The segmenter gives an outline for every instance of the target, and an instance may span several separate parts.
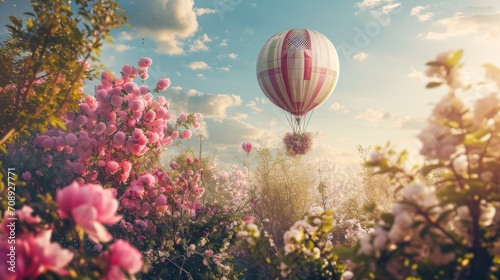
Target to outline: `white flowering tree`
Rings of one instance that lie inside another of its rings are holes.
[[[415,166],[410,170],[404,167],[406,152],[398,153],[389,146],[375,148],[366,164],[376,168],[378,173],[389,175],[397,191],[398,200],[392,205],[391,211],[383,214],[376,222],[373,232],[360,240],[356,248],[354,273],[354,279],[496,279],[500,278],[500,130],[500,69],[487,64],[486,80],[478,84],[470,85],[463,83],[460,77],[462,66],[460,62],[462,51],[453,51],[439,55],[435,61],[429,62],[427,74],[432,80],[426,87],[430,88],[446,85],[450,89],[445,97],[437,103],[429,119],[428,126],[417,136],[422,142],[421,155],[427,160],[423,166]],[[489,92],[468,104],[463,97],[469,97],[473,90],[487,83],[491,86]],[[434,174],[433,185],[427,185],[429,174]]]

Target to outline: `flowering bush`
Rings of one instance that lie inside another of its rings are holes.
[[[183,162],[172,161],[169,168],[163,167],[160,162],[162,152],[177,139],[187,139],[191,137],[190,127],[199,127],[200,114],[181,114],[174,120],[167,101],[162,97],[154,98],[147,87],[134,82],[135,78],[147,79],[151,58],[142,58],[135,67],[128,65],[122,66],[121,77],[117,78],[107,71],[102,74],[95,96],[86,96],[78,106],[78,111],[65,114],[66,130],[52,128],[41,134],[35,134],[20,144],[9,146],[11,164],[19,169],[28,186],[22,190],[27,202],[36,205],[42,197],[38,195],[48,193],[41,203],[50,205],[51,197],[56,195],[60,208],[51,210],[57,211],[58,215],[48,215],[47,219],[55,221],[62,220],[61,230],[52,237],[65,246],[75,246],[86,249],[89,257],[96,260],[87,270],[112,279],[123,279],[125,274],[135,274],[140,272],[139,276],[166,279],[217,278],[234,276],[228,249],[234,237],[233,233],[234,219],[239,219],[231,207],[203,201],[205,174],[212,174],[211,170],[204,171],[203,166],[198,158],[184,158]],[[115,237],[133,244],[144,254],[144,268],[135,254],[129,254],[130,258],[121,260],[119,256],[133,249],[120,241],[115,245],[105,244]],[[165,78],[156,83],[155,92],[166,89],[171,81]],[[69,225],[76,226],[77,230],[71,233]],[[81,274],[86,270],[80,267],[76,271]],[[83,237],[82,232],[87,232],[88,240]],[[110,263],[102,268],[98,263]],[[59,189],[69,183],[68,188]]]
[[[341,279],[345,265],[337,265],[338,256],[334,253],[334,249],[331,239],[331,234],[333,227],[333,211],[324,211],[320,206],[313,206],[308,213],[303,219],[296,222],[289,230],[284,233],[284,245],[283,249],[277,249],[273,241],[266,232],[261,233],[259,227],[253,223],[245,223],[236,228],[237,236],[242,244],[240,246],[246,247],[252,253],[259,258],[263,258],[268,264],[274,267],[273,274],[268,276],[268,278],[276,278],[280,276],[286,279]]]
[[[500,100],[497,89],[478,99],[470,107],[459,96],[471,87],[462,82],[459,75],[461,68],[460,59],[462,51],[443,53],[434,61],[428,63],[429,69],[427,73],[434,80],[428,84],[429,89],[446,83],[451,90],[434,108],[427,127],[418,136],[422,143],[421,153],[426,159],[426,164],[421,167],[407,171],[404,167],[406,153],[397,153],[388,146],[376,148],[367,164],[376,168],[378,173],[388,174],[395,186],[399,187],[399,199],[392,207],[391,211],[381,215],[372,233],[364,237],[359,243],[354,272],[356,278],[385,279],[429,279],[437,277],[441,279],[496,279],[500,276],[499,247],[499,201],[498,197],[499,183],[497,175],[500,169],[499,138],[498,130],[500,122]],[[489,65],[487,76],[499,79],[494,74],[498,69]],[[428,184],[428,177],[431,172],[435,180],[433,185]]]

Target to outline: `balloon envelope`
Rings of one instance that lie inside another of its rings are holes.
[[[277,106],[297,117],[301,117],[311,110],[320,105],[330,96],[337,82],[339,73],[339,62],[336,50],[332,43],[323,35],[315,31],[306,29],[293,29],[280,32],[271,37],[261,49],[257,63],[257,76],[260,87],[267,97]]]
[[[252,148],[252,143],[250,142],[244,142],[242,145],[243,150],[248,154],[249,154]]]

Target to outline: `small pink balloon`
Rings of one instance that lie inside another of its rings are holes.
[[[250,142],[244,142],[243,144],[242,142],[242,147],[244,151],[245,151],[247,155],[249,154],[252,148],[252,143]]]

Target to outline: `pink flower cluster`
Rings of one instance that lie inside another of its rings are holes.
[[[200,114],[181,114],[173,126],[169,126],[169,122],[174,116],[169,110],[169,105],[165,98],[161,96],[155,99],[147,86],[134,83],[135,78],[147,79],[147,70],[152,62],[150,58],[144,57],[138,63],[138,68],[128,65],[122,66],[121,77],[115,78],[110,72],[103,72],[101,76],[101,83],[96,86],[95,97],[87,95],[80,105],[77,112],[68,112],[65,116],[67,131],[57,130],[50,130],[43,134],[36,137],[33,144],[41,155],[39,155],[46,168],[51,168],[55,161],[61,161],[58,172],[65,174],[75,174],[71,176],[62,176],[72,180],[81,176],[86,182],[96,183],[101,182],[123,183],[128,181],[135,163],[139,166],[138,159],[145,158],[150,155],[155,157],[166,147],[171,145],[178,138],[187,139],[193,136],[190,127],[199,127]],[[157,88],[164,89],[169,86],[170,80],[165,78],[158,81]],[[43,175],[43,169],[37,175]],[[71,182],[62,182],[66,184]]]
[[[299,155],[303,155],[309,152],[312,146],[312,137],[311,133],[287,133],[283,139],[283,143],[284,143],[287,154],[294,156]]]

